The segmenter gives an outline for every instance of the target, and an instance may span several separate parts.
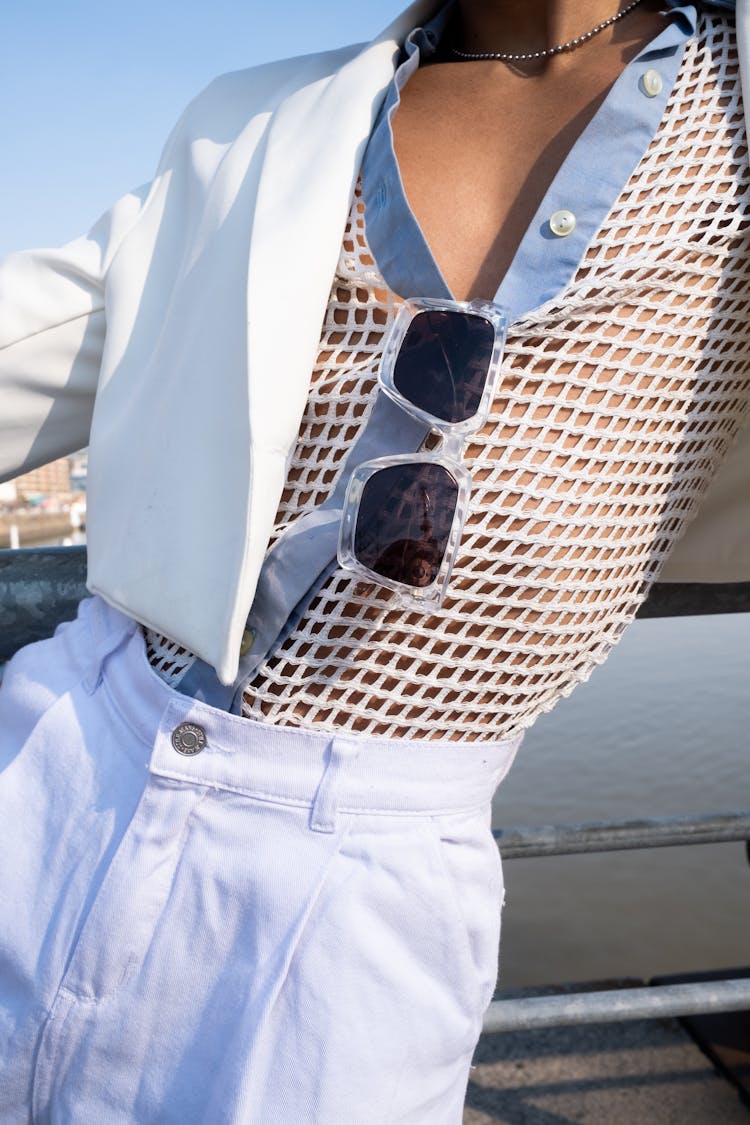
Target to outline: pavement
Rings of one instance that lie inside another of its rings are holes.
[[[734,1082],[731,1072],[718,1070],[679,1020],[663,1019],[594,1024],[532,1031],[485,1034],[480,1041],[467,1092],[464,1125],[688,1125],[750,1125],[750,1099]]]

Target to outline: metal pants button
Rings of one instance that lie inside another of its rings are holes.
[[[205,731],[200,725],[185,722],[178,725],[172,733],[171,739],[173,747],[178,753],[188,756],[196,755],[204,749],[207,743]]]

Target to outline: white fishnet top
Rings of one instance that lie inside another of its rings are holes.
[[[501,384],[488,423],[465,450],[474,485],[462,545],[443,608],[430,616],[394,609],[389,593],[337,569],[317,594],[295,631],[261,667],[244,693],[243,714],[270,722],[394,737],[495,739],[519,733],[587,677],[618,640],[691,516],[747,411],[750,398],[750,180],[733,35],[725,20],[704,16],[697,37],[688,43],[678,78],[656,135],[562,293],[514,323],[509,334]],[[306,410],[277,517],[275,536],[332,491],[343,457],[356,438],[373,404],[379,355],[399,300],[377,277],[366,239],[364,205],[356,193],[331,294]],[[147,633],[148,658],[164,678],[175,684],[192,657],[161,636]]]

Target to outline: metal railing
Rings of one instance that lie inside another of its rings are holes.
[[[532,996],[494,1001],[486,1012],[483,1028],[485,1032],[534,1029],[594,1022],[614,1022],[646,1018],[660,1018],[750,1009],[750,977],[723,980],[569,993],[558,996]],[[735,812],[568,825],[555,825],[513,828],[493,832],[504,860],[686,845],[750,841],[750,809]]]
[[[74,617],[77,603],[85,595],[86,547],[0,549],[0,661],[5,660],[24,644],[50,635],[58,622]],[[639,618],[665,617],[750,612],[750,582],[729,584],[655,584],[637,613]]]
[[[484,1019],[484,1032],[520,1030],[575,1024],[690,1015],[750,1009],[750,977],[724,980],[580,992],[493,1001]],[[750,809],[729,813],[593,823],[510,828],[494,833],[504,859],[509,859],[739,841],[750,842]],[[50,635],[59,622],[73,618],[79,600],[85,596],[86,551],[85,547],[0,550],[0,663],[22,645]],[[727,585],[700,584],[680,585],[656,584],[639,612],[639,618],[750,612],[750,582]]]
[[[503,859],[565,855],[658,847],[744,841],[750,840],[750,809],[736,812],[716,814],[704,814],[624,821],[597,822],[577,825],[521,827],[494,831]]]
[[[13,550],[0,549],[0,662],[8,660],[13,653],[25,644],[50,636],[59,622],[75,618],[77,604],[87,593],[85,584],[87,551],[85,547],[62,547]]]
[[[583,992],[556,996],[531,996],[520,999],[506,999],[492,1002],[484,1016],[483,1032],[515,1031],[604,1022],[608,1023],[647,1018],[681,1017],[699,1014],[750,1010],[750,978],[739,978],[716,981]]]

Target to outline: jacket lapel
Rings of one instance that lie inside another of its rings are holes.
[[[254,592],[284,482],[288,454],[296,438],[305,404],[331,285],[352,196],[367,139],[390,80],[404,36],[440,8],[439,0],[417,0],[376,38],[336,71],[293,92],[275,111],[266,131],[266,149],[255,201],[248,268],[247,301],[248,404],[251,451],[251,474],[242,605],[230,632],[239,635]]]
[[[334,73],[296,91],[279,105],[268,128],[266,151],[257,194],[248,268],[248,355],[252,419],[258,424],[252,440],[286,451],[297,430],[320,337],[320,331],[358,171],[373,122],[393,74],[400,46],[409,30],[428,17],[439,4],[434,0],[417,0],[377,38]]]

